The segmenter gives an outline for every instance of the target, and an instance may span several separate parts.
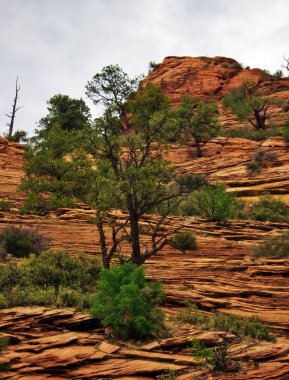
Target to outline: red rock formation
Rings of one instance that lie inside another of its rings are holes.
[[[242,69],[239,63],[233,59],[222,57],[177,57],[171,56],[166,58],[145,78],[144,83],[154,83],[160,86],[162,92],[171,98],[173,107],[177,107],[180,101],[180,97],[187,94],[205,100],[215,99],[219,108],[221,122],[223,126],[232,126],[248,124],[237,122],[237,119],[232,114],[221,105],[221,101],[224,95],[234,88],[240,87],[245,80],[249,79],[255,81],[264,93],[270,93],[272,99],[289,99],[289,77],[273,81],[271,76],[258,69]],[[281,106],[270,107],[269,113],[272,124],[282,125],[288,118],[281,109]]]

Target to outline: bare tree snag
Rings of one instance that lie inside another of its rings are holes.
[[[12,110],[10,114],[5,114],[10,120],[7,124],[7,125],[9,128],[8,137],[11,137],[13,133],[14,124],[15,120],[16,112],[23,107],[17,107],[17,102],[19,98],[20,85],[18,83],[18,75],[16,79],[15,90],[15,95],[13,103]]]
[[[281,67],[285,68],[289,73],[289,58],[287,58],[284,56],[283,55],[284,62],[285,60],[284,64],[281,65]]]

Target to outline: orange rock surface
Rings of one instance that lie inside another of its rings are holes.
[[[270,93],[270,97],[273,99],[289,100],[289,78],[282,78],[278,80],[272,80],[271,76],[258,69],[241,68],[237,61],[233,59],[224,57],[182,57],[168,56],[145,78],[144,83],[154,83],[161,87],[162,92],[169,96],[174,107],[178,106],[182,95],[190,95],[205,100],[213,99],[217,103],[221,119],[222,125],[226,127],[240,125],[235,116],[221,105],[221,100],[231,89],[239,87],[248,79],[257,82],[262,91]],[[271,124],[281,125],[288,117],[282,112],[281,106],[270,107],[269,114]]]
[[[203,332],[190,326],[183,326],[173,331],[172,336],[140,346],[110,340],[102,329],[95,329],[88,315],[71,309],[53,309],[42,307],[17,308],[0,310],[0,331],[10,335],[10,346],[0,362],[10,363],[10,371],[0,375],[0,379],[88,379],[103,378],[136,379],[155,379],[167,369],[180,371],[179,379],[232,379],[241,380],[272,379],[289,380],[289,374],[289,260],[252,259],[251,247],[270,235],[276,235],[289,228],[289,223],[265,223],[246,220],[221,223],[208,223],[201,219],[173,217],[169,221],[168,229],[178,226],[196,235],[199,249],[194,252],[181,253],[168,246],[146,263],[146,274],[153,280],[160,280],[164,283],[165,297],[164,309],[168,318],[183,306],[184,301],[194,302],[207,313],[217,311],[243,317],[257,316],[272,327],[277,337],[277,343],[263,342],[258,345],[248,342],[241,343],[233,337],[230,346],[231,357],[242,359],[241,370],[235,374],[211,374],[208,368],[200,367],[188,350],[192,337],[196,337],[213,345],[223,339],[221,332]],[[168,153],[169,159],[174,162],[179,173],[202,173],[207,175],[210,181],[221,181],[241,197],[252,199],[267,191],[279,196],[289,203],[289,153],[287,145],[282,138],[276,137],[258,142],[246,140],[220,137],[206,143],[202,148],[205,157],[195,159],[195,148],[192,141],[184,145],[172,144]],[[23,195],[17,190],[23,176],[23,147],[0,137],[0,199],[10,199],[13,207],[10,211],[0,211],[0,231],[10,224],[37,227],[40,232],[51,238],[51,247],[62,247],[73,252],[80,250],[92,255],[100,255],[100,249],[96,227],[89,222],[94,216],[93,210],[75,209],[62,209],[47,216],[19,215],[16,209],[23,200]],[[207,99],[214,92],[225,127],[236,125],[236,119],[221,107],[220,100],[229,89],[241,84],[244,78],[260,78],[260,70],[239,69],[234,60],[220,57],[210,58],[168,57],[145,79],[160,84],[163,91],[171,97],[174,105],[178,104],[180,95],[187,93]],[[254,176],[247,174],[246,165],[251,159],[253,153],[260,149],[276,154],[276,159]],[[279,86],[279,91],[272,96],[289,99],[289,78],[273,82],[268,78],[260,81],[260,86]],[[284,114],[276,107],[271,110],[272,121],[281,124],[284,120]],[[142,219],[143,225],[157,221],[154,216],[148,215]],[[124,218],[124,213],[116,212],[118,219]],[[148,237],[142,237],[145,244]]]

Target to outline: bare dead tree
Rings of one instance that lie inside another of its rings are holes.
[[[281,67],[285,68],[289,73],[289,58],[287,58],[284,56],[283,55],[284,62],[285,60],[284,64],[281,65]]]
[[[12,110],[10,114],[4,114],[10,119],[9,121],[7,124],[7,125],[9,128],[8,137],[11,137],[13,133],[13,131],[15,119],[16,114],[19,109],[23,108],[23,106],[19,107],[17,107],[17,103],[19,98],[20,85],[18,83],[18,75],[16,79],[15,90],[15,95],[13,103]]]

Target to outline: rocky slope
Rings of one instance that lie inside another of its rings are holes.
[[[289,260],[253,260],[250,249],[265,237],[278,234],[289,228],[289,223],[265,223],[250,221],[233,221],[226,223],[209,223],[200,219],[171,217],[168,228],[179,227],[196,235],[199,249],[194,252],[181,253],[169,247],[147,262],[146,274],[153,280],[163,280],[166,298],[164,307],[170,329],[170,336],[165,336],[158,341],[142,346],[116,341],[101,329],[95,329],[87,314],[68,309],[57,310],[43,307],[15,308],[0,311],[0,331],[10,335],[10,344],[6,354],[0,358],[0,362],[10,363],[10,371],[0,375],[4,379],[87,379],[91,378],[148,379],[158,378],[166,370],[180,371],[179,379],[234,379],[238,380],[289,379],[289,280]],[[202,148],[205,157],[195,160],[195,145],[189,141],[186,145],[172,144],[168,155],[180,173],[206,173],[211,181],[218,180],[225,183],[230,191],[236,191],[240,196],[252,199],[266,191],[277,194],[289,203],[289,154],[287,145],[281,137],[275,137],[259,142],[221,137],[206,143]],[[22,146],[0,138],[0,199],[10,199],[13,206],[10,211],[0,210],[0,231],[10,224],[37,227],[42,233],[51,238],[51,246],[64,248],[73,252],[80,250],[92,255],[100,253],[96,229],[90,222],[94,215],[93,211],[84,209],[60,210],[45,217],[17,214],[15,208],[23,201],[23,195],[17,189],[23,176],[23,151]],[[277,337],[277,343],[263,342],[258,345],[250,341],[240,342],[234,337],[230,337],[230,355],[235,359],[242,358],[241,369],[237,374],[221,373],[210,374],[208,368],[199,365],[188,350],[192,337],[197,337],[213,346],[225,337],[219,332],[203,332],[188,325],[174,326],[172,319],[176,311],[182,308],[184,301],[194,302],[207,313],[216,311],[244,317],[257,316],[272,327]],[[214,92],[223,121],[226,126],[236,126],[236,120],[223,109],[219,101],[229,89],[242,83],[243,76],[260,78],[261,70],[241,69],[234,60],[220,57],[212,58],[169,57],[150,74],[147,80],[154,81],[172,98],[174,105],[178,104],[180,95],[186,93],[207,99]],[[250,177],[245,166],[251,159],[253,153],[261,149],[274,153],[276,158],[256,175]],[[274,82],[263,76],[259,86],[277,86],[273,96],[289,98],[289,78]],[[281,124],[285,115],[276,107],[270,111],[273,122]],[[154,223],[155,219],[150,215],[143,219],[142,224]],[[122,219],[124,214],[117,212],[117,218]],[[143,243],[147,243],[147,237],[143,237]]]
[[[259,88],[265,93],[270,94],[270,98],[274,99],[289,100],[289,78],[282,78],[278,80],[272,80],[271,76],[262,70],[258,69],[243,68],[238,62],[233,59],[224,57],[179,57],[171,56],[165,58],[162,63],[158,64],[149,75],[145,78],[144,83],[152,82],[158,85],[164,93],[171,98],[174,108],[179,104],[181,95],[190,95],[205,100],[211,100],[216,101],[220,115],[222,126],[227,127],[241,125],[233,115],[221,105],[221,101],[224,95],[234,88],[240,87],[245,80],[252,80],[258,83]],[[273,106],[269,108],[270,124],[282,125],[289,117],[282,111],[281,106]]]

